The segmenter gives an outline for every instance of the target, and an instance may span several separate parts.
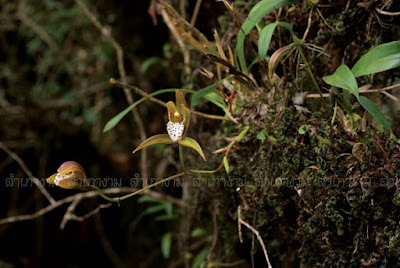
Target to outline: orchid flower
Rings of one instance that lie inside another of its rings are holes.
[[[183,93],[179,90],[176,90],[176,106],[174,102],[170,101],[167,104],[169,122],[167,124],[167,130],[168,134],[161,134],[155,135],[142,142],[133,152],[133,154],[141,149],[142,149],[153,144],[170,144],[177,143],[184,146],[189,147],[197,151],[205,162],[206,160],[202,149],[196,140],[186,137],[187,132],[190,121],[190,110],[187,108]]]
[[[56,185],[64,189],[70,189],[89,190],[90,188],[87,178],[86,174],[82,166],[78,163],[74,161],[66,161],[57,169],[57,173],[54,174],[47,179],[47,183]]]

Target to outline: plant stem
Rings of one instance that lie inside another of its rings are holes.
[[[113,78],[110,78],[109,83],[110,81],[110,84],[118,86],[123,88],[127,88],[132,90],[139,95],[151,101],[160,105],[160,106],[167,107],[166,103],[152,96],[143,90],[135,86],[130,85],[126,83],[124,83]],[[217,120],[232,121],[231,119],[223,116],[213,115],[208,114],[196,111],[191,111],[191,113],[200,116],[207,118],[213,119]]]
[[[293,36],[293,39],[299,52],[302,59],[306,66],[306,69],[313,83],[321,97],[322,99],[322,93],[316,80],[312,72],[309,64],[307,58],[306,58],[302,49],[302,40],[301,40],[295,36]]]
[[[119,202],[139,194],[147,190],[152,188],[165,182],[182,176],[186,174],[183,171],[182,173],[176,174],[172,176],[168,177],[141,189],[129,194],[125,195],[121,197],[117,197],[113,198],[108,196],[103,193],[101,189],[96,186],[92,185],[89,187],[93,190],[97,191],[101,197],[108,201],[113,202],[119,203]]]

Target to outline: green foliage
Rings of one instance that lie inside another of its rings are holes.
[[[350,70],[346,65],[341,65],[333,74],[329,76],[325,76],[323,79],[326,83],[332,86],[342,88],[348,91],[354,95],[357,99],[359,99],[359,95],[357,82],[354,76]]]
[[[207,247],[205,247],[197,254],[192,263],[191,268],[204,268],[207,262],[207,257],[209,250],[209,248]]]
[[[172,233],[170,232],[168,232],[164,234],[161,239],[161,251],[164,258],[168,259],[170,256],[171,251],[172,237]]]
[[[258,43],[258,53],[261,60],[263,60],[267,58],[267,51],[268,51],[272,36],[277,26],[278,27],[283,27],[287,29],[291,32],[293,31],[293,28],[291,24],[284,22],[274,22],[276,23],[271,23],[267,25],[261,30]]]
[[[363,96],[361,96],[359,100],[359,102],[363,108],[369,112],[384,128],[390,131],[391,131],[391,127],[390,124],[386,118],[373,102],[372,102],[367,98]]]
[[[377,73],[395,68],[400,67],[400,40],[380,45],[372,49],[358,60],[351,70],[355,77],[371,74]]]
[[[298,130],[298,132],[300,135],[304,135],[309,131],[310,127],[309,125],[301,125]]]
[[[244,50],[245,36],[258,24],[262,17],[270,13],[275,9],[282,7],[287,6],[298,1],[296,0],[263,0],[255,5],[251,10],[248,16],[242,26],[238,34],[236,47],[235,48],[235,55],[237,59],[241,69],[244,74],[248,74],[248,69],[245,57]]]
[[[214,93],[214,92],[217,88],[217,87],[218,86],[215,84],[208,86],[195,92],[192,96],[190,105],[193,107],[197,106],[201,101],[203,98],[208,100],[217,106],[224,110],[227,110],[227,106],[225,102],[218,94]],[[221,84],[226,79],[224,79],[218,82]]]

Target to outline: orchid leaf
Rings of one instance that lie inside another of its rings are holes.
[[[357,82],[353,74],[350,70],[347,65],[342,65],[337,68],[337,70],[331,75],[323,77],[323,81],[329,85],[341,88],[350,92],[358,99],[359,99],[359,95]]]
[[[351,70],[355,77],[376,73],[388,70],[394,68],[400,67],[400,40],[380,45],[372,49],[358,60]]]
[[[226,156],[224,156],[223,161],[223,163],[226,173],[229,173],[230,172],[230,168],[228,160]]]
[[[157,134],[159,135],[155,135],[147,139],[143,142],[132,152],[133,154],[138,151],[144,148],[154,144],[160,144],[158,143],[165,144],[170,144],[174,143],[171,139],[168,134]]]
[[[206,160],[206,159],[201,147],[196,140],[193,139],[188,137],[186,137],[178,141],[178,143],[184,146],[189,147],[197,151],[203,159],[205,162]]]
[[[270,13],[275,9],[290,5],[298,1],[296,0],[262,0],[253,7],[250,12],[248,17],[243,24],[237,38],[237,42],[235,50],[235,55],[240,65],[240,68],[244,74],[248,74],[248,69],[244,53],[244,49],[245,37],[259,22],[264,16]]]
[[[363,96],[361,96],[359,100],[360,103],[362,107],[370,113],[384,128],[390,131],[391,131],[391,127],[390,124],[386,118],[376,105],[367,98]]]
[[[287,29],[291,32],[293,31],[293,26],[285,22],[273,22],[275,23],[271,23],[264,27],[260,33],[258,49],[259,56],[261,60],[265,60],[267,57],[267,53],[271,40],[273,33],[277,26],[283,27]]]

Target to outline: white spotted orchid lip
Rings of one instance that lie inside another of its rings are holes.
[[[58,173],[55,178],[54,180],[54,184],[58,186],[60,182],[68,178],[69,178],[70,174],[64,174]]]
[[[176,122],[178,123],[174,123],[170,121],[167,124],[167,131],[172,141],[176,141],[180,138],[182,137],[184,130],[184,124],[182,123]]]

